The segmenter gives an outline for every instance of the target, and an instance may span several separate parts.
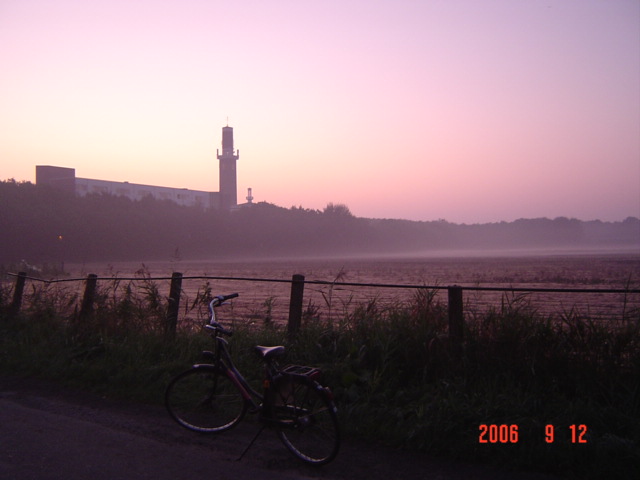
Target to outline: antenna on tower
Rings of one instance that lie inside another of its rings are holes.
[[[226,124],[227,128],[229,126],[228,123],[229,125],[228,117],[227,115],[226,120]]]

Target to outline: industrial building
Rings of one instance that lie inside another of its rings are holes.
[[[91,194],[108,194],[127,197],[133,200],[139,200],[147,196],[160,200],[169,200],[184,206],[199,206],[206,209],[212,208],[233,209],[237,206],[237,183],[236,162],[239,158],[239,151],[234,150],[233,128],[228,126],[222,127],[222,154],[217,150],[217,158],[219,162],[219,192],[200,191],[183,188],[176,188],[138,184],[132,183],[90,179],[76,177],[74,168],[40,165],[36,167],[36,185],[48,185],[65,190],[80,196]],[[250,204],[253,198],[250,192],[247,199]]]

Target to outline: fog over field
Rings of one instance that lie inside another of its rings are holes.
[[[23,260],[31,264],[50,264],[129,261],[143,262],[180,260],[225,259],[389,256],[394,257],[487,254],[516,254],[520,252],[556,252],[615,251],[640,252],[640,220],[631,217],[614,222],[586,221],[561,217],[553,219],[541,218],[482,224],[455,224],[443,220],[424,222],[403,220],[362,218],[354,216],[346,205],[329,203],[322,211],[298,207],[285,208],[266,203],[251,204],[233,211],[178,206],[171,202],[146,198],[140,201],[106,195],[79,197],[54,189],[12,181],[0,182],[2,246],[0,250],[0,264],[14,264]]]

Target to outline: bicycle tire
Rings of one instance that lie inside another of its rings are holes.
[[[293,375],[289,376],[285,375],[274,383],[271,398],[271,406],[273,414],[276,419],[277,433],[280,439],[293,455],[305,462],[316,465],[326,464],[333,460],[339,451],[340,443],[340,431],[335,407],[326,390],[316,382],[305,377]]]
[[[228,376],[212,365],[198,365],[177,375],[168,385],[165,394],[165,404],[171,416],[182,426],[190,430],[203,433],[221,432],[229,429],[236,425],[245,415],[247,408],[247,404],[240,391]]]

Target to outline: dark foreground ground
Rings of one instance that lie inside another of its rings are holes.
[[[301,479],[412,479],[455,480],[486,479],[546,480],[554,477],[541,475],[500,471],[489,467],[448,462],[420,455],[397,451],[345,438],[339,456],[332,464],[318,468],[306,466],[290,455],[272,432],[265,430],[242,460],[237,459],[258,430],[257,425],[251,421],[243,423],[233,430],[218,436],[203,436],[185,430],[172,421],[162,407],[118,402],[63,388],[51,383],[29,379],[0,378],[0,480],[76,480],[151,479],[155,480],[208,479],[224,480]]]

